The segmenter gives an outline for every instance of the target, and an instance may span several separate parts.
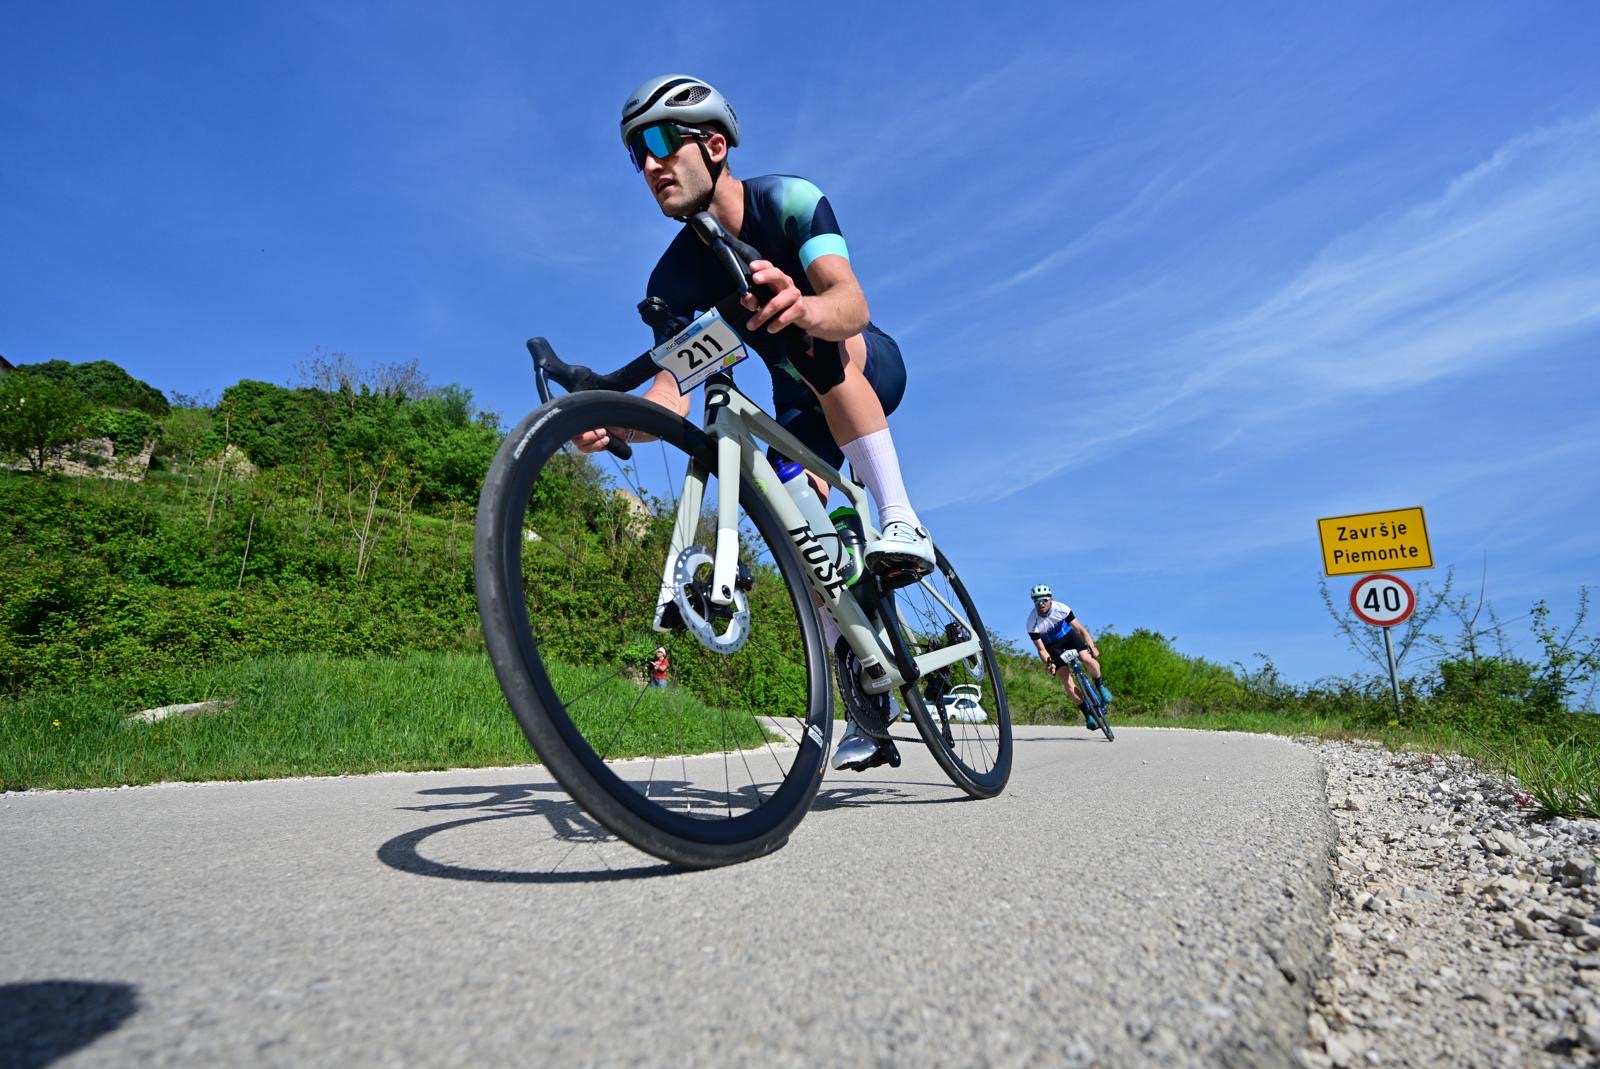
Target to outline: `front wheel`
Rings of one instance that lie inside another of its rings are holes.
[[[896,611],[906,646],[914,657],[976,638],[979,646],[973,654],[926,673],[916,684],[902,688],[901,695],[924,742],[952,781],[973,797],[988,798],[999,794],[1007,784],[1012,762],[1012,736],[1009,709],[992,641],[966,588],[941,550],[937,552],[935,570],[916,584],[895,590]]]
[[[739,576],[731,599],[714,597],[710,581],[717,534],[718,481],[708,436],[672,412],[630,395],[596,392],[561,396],[526,417],[502,444],[481,492],[474,548],[478,605],[486,646],[504,695],[536,754],[569,795],[604,828],[649,854],[684,866],[707,867],[754,858],[782,845],[814,800],[831,732],[829,671],[800,560],[777,518],[747,478],[738,487]],[[627,461],[606,453],[582,456],[567,444],[578,433],[603,426],[634,446]],[[647,665],[660,647],[670,661],[672,686],[649,688]]]

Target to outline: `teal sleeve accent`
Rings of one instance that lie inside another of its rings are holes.
[[[803,269],[808,269],[817,258],[827,255],[837,255],[849,259],[847,244],[841,234],[820,234],[805,242],[798,253]]]
[[[812,183],[804,179],[786,176],[780,180],[779,195],[779,212],[786,224],[792,221],[798,229],[798,233],[804,238],[810,238],[816,206],[824,198],[821,190]]]

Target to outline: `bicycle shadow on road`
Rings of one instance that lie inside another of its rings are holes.
[[[18,1069],[40,1069],[85,1047],[120,1027],[140,1009],[135,986],[124,983],[75,980],[47,980],[0,984],[0,1064]]]
[[[819,790],[811,806],[811,812],[821,812],[839,809],[891,805],[929,805],[970,801],[969,796],[952,788],[953,793],[933,798],[909,794],[898,784],[891,786],[861,784],[863,785],[823,787]],[[904,786],[949,788],[948,781],[904,781]]]
[[[399,808],[420,813],[471,812],[476,814],[435,824],[398,835],[379,846],[377,858],[390,867],[409,874],[476,882],[547,883],[576,883],[648,878],[688,873],[694,870],[663,862],[618,866],[612,863],[617,854],[644,862],[647,857],[625,844],[589,816],[554,782],[443,787],[418,791],[419,795],[461,798]],[[423,855],[422,844],[443,833],[501,820],[524,820],[539,818],[547,824],[551,833],[543,838],[551,864],[537,869],[492,868],[442,862]],[[652,796],[701,799],[709,796],[681,782],[655,781]]]

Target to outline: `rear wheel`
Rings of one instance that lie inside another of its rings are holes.
[[[746,860],[780,847],[808,809],[818,787],[831,732],[829,671],[800,563],[777,518],[746,478],[738,486],[739,578],[731,604],[717,605],[710,592],[717,492],[710,439],[688,422],[652,403],[624,394],[595,392],[562,396],[527,416],[503,443],[481,491],[475,541],[477,597],[486,645],[503,693],[536,754],[571,797],[606,829],[644,851],[683,866],[704,867]],[[625,462],[608,453],[581,456],[568,443],[574,436],[600,426],[625,440],[646,438]],[[663,646],[671,665],[669,687],[649,687],[643,665]],[[702,502],[678,519],[679,503],[700,475],[705,482]],[[677,527],[679,551],[664,585],[662,572]],[[663,630],[656,627],[662,590],[669,596]]]
[[[976,639],[978,648],[969,656],[929,672],[915,684],[901,689],[902,699],[927,747],[955,784],[974,797],[987,798],[999,794],[1008,781],[1012,760],[1012,737],[1009,710],[992,641],[967,590],[942,551],[938,551],[935,570],[916,584],[894,591],[896,610],[905,644],[913,656]]]

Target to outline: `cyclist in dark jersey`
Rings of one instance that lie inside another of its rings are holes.
[[[912,577],[932,571],[933,543],[908,500],[886,416],[898,406],[907,380],[897,344],[870,321],[866,299],[851,267],[847,245],[828,199],[813,183],[795,176],[772,175],[740,180],[727,170],[727,151],[739,144],[738,118],[720,93],[703,81],[679,74],[648,80],[630,95],[623,109],[620,133],[663,215],[683,221],[704,210],[765,257],[752,264],[752,288],[769,293],[763,304],[752,293],[743,299],[748,321],[727,320],[768,366],[772,375],[775,418],[806,446],[837,467],[847,458],[878,506],[880,536],[864,546],[867,564],[881,573]],[[640,312],[660,343],[729,295],[733,287],[706,245],[686,227],[677,234],[651,274]],[[893,743],[875,744],[852,723],[835,754],[834,766],[861,769],[893,759]],[[686,417],[690,405],[669,373],[661,372],[643,396]],[[854,672],[853,659],[828,614],[822,614],[825,635],[846,672]],[[605,447],[608,432],[598,429],[579,438],[579,447],[590,452]],[[803,347],[790,346],[778,333],[793,325],[809,339]]]
[[[743,224],[737,236],[763,253],[807,297],[817,296],[807,270],[821,256],[838,256],[848,261],[848,249],[828,199],[812,182],[796,176],[770,175],[742,180]],[[727,273],[707,247],[685,227],[670,244],[650,276],[643,308],[659,343],[728,294]],[[828,425],[820,396],[800,366],[776,335],[732,321],[741,338],[765,361],[773,377],[773,411],[780,424],[835,468],[846,458]],[[904,362],[894,340],[869,320],[860,335],[866,349],[860,370],[886,417],[899,405],[906,385]],[[838,361],[837,344],[813,342],[810,361]]]

